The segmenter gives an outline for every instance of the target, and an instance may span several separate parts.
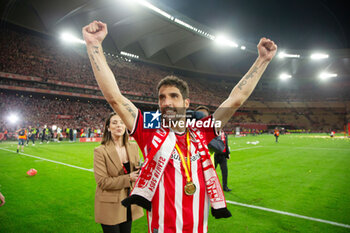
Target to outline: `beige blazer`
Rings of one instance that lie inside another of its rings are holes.
[[[94,149],[94,171],[95,179],[97,184],[95,198],[95,222],[107,225],[114,225],[127,221],[127,209],[120,202],[127,197],[127,188],[131,189],[134,184],[130,184],[128,173],[125,176],[123,167],[116,150],[115,146],[112,142],[105,145],[102,145]],[[130,142],[126,144],[126,149],[130,164],[130,172],[134,171],[136,166],[138,165],[139,157],[138,147],[136,143]],[[132,221],[143,216],[143,209],[140,207],[135,205],[131,205]]]

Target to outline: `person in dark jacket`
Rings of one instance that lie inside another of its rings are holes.
[[[215,169],[216,169],[218,164],[220,164],[220,166],[222,173],[222,182],[223,190],[227,192],[232,191],[227,185],[228,171],[227,165],[227,161],[230,157],[230,150],[228,144],[227,134],[226,134],[222,131],[221,135],[215,138],[210,142],[208,146],[210,150],[210,151],[214,151],[214,157]],[[196,120],[206,117],[210,114],[209,108],[205,106],[198,106],[195,110],[193,115],[198,119]]]
[[[72,142],[73,142],[73,128],[70,128],[69,131],[69,141]]]
[[[227,161],[230,157],[230,150],[228,144],[228,139],[227,134],[225,134],[222,130],[221,135],[220,135],[212,140],[209,145],[210,148],[214,149],[215,153],[214,156],[215,170],[216,168],[219,163],[222,174],[222,182],[223,190],[227,192],[232,191],[227,185],[228,172]]]

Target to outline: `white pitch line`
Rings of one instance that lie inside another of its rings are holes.
[[[251,149],[262,147],[264,146],[253,146],[255,147],[242,148],[234,149],[229,151],[238,151],[242,150]]]
[[[88,171],[93,172],[93,170],[91,169],[84,168],[73,165],[68,164],[61,162],[48,159],[43,158],[36,156],[31,155],[20,152],[20,153],[17,154],[19,154],[30,157],[35,158],[46,161],[54,163],[59,164],[66,166],[75,168]],[[8,149],[0,148],[2,150],[8,151],[14,153],[16,153],[15,151],[9,150]]]
[[[263,207],[245,204],[227,200],[226,202],[232,204],[250,208],[258,209],[266,211],[290,216],[319,222],[333,225],[346,228],[350,228],[350,225],[335,222],[316,218],[300,215],[283,211],[276,210]],[[37,156],[30,155],[23,153],[19,153],[19,154],[47,161],[75,168],[88,171],[93,172],[93,169],[89,169],[76,166],[56,161],[39,157]],[[246,148],[242,148],[236,150],[250,149],[259,147],[263,147],[261,146],[256,146],[258,147]],[[2,150],[8,151],[13,153],[17,153],[14,151],[2,148],[0,148]]]
[[[235,205],[237,205],[245,207],[257,209],[266,211],[280,214],[285,215],[291,216],[293,217],[300,218],[308,220],[315,221],[319,222],[333,225],[346,228],[350,228],[350,225],[335,222],[321,219],[310,217],[292,213],[287,212],[283,211],[276,210],[263,207],[245,204],[227,200],[226,202]]]

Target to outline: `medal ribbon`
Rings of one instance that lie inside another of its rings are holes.
[[[191,148],[189,136],[189,131],[187,131],[186,139],[187,143],[187,165],[184,156],[177,143],[176,144],[175,146],[179,154],[185,171],[187,179],[187,183],[191,182],[191,178],[190,174],[191,170],[190,151]]]

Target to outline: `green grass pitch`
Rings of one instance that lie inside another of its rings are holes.
[[[275,143],[272,135],[249,136],[240,138],[230,137],[231,157],[228,161],[229,177],[228,185],[233,191],[225,193],[226,200],[300,215],[345,224],[340,226],[228,203],[228,207],[233,216],[228,219],[217,220],[210,216],[208,232],[306,232],[350,232],[350,139],[331,138],[326,135],[302,134],[298,135],[280,135],[279,143]],[[92,170],[85,170],[64,165],[66,164],[88,169],[93,169],[93,149],[98,143],[51,143],[25,147],[24,154],[40,157],[36,158],[14,153],[17,146],[15,142],[1,142],[0,147],[0,189],[6,198],[6,204],[0,208],[0,233],[41,232],[102,232],[100,225],[94,222],[94,195],[96,185]],[[147,232],[146,216],[133,223],[132,232]],[[26,173],[30,168],[34,168],[39,172],[33,177],[29,177]],[[54,163],[46,160],[58,161],[65,164]],[[217,171],[221,181],[221,172],[219,167]],[[246,142],[260,142],[255,145]]]

